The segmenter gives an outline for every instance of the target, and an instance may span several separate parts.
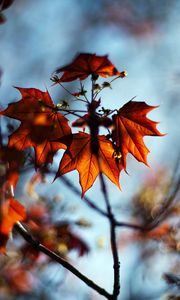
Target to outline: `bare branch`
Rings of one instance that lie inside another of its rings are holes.
[[[102,295],[108,299],[112,300],[112,296],[105,290],[96,284],[95,283],[80,272],[73,266],[67,261],[54,252],[50,250],[46,247],[33,238],[30,233],[26,230],[20,222],[17,222],[14,228],[15,228],[18,233],[35,249],[45,254],[52,259],[52,260],[57,262],[72,273],[86,284],[97,292],[101,295]]]

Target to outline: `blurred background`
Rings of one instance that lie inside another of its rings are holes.
[[[148,158],[151,169],[137,162],[129,154],[127,167],[129,175],[122,173],[121,178],[122,193],[107,180],[107,185],[113,209],[118,220],[142,225],[149,223],[158,224],[152,231],[143,233],[122,228],[117,229],[119,254],[121,265],[121,300],[150,299],[180,299],[179,286],[180,267],[178,257],[180,248],[178,227],[179,203],[178,187],[179,183],[179,153],[180,127],[179,123],[180,69],[179,63],[180,59],[180,2],[176,0],[136,0],[100,0],[96,1],[80,0],[37,0],[17,0],[13,1],[0,1],[0,107],[4,108],[10,103],[21,98],[14,86],[37,88],[43,90],[48,89],[55,103],[70,98],[59,85],[53,87],[50,78],[57,67],[70,63],[76,54],[80,52],[96,53],[98,55],[108,55],[113,64],[120,70],[127,70],[128,76],[122,80],[115,81],[111,89],[107,89],[101,94],[103,106],[107,108],[119,108],[133,97],[138,101],[144,101],[150,105],[161,106],[149,114],[149,118],[159,121],[158,129],[163,133],[167,133],[166,137],[146,137],[145,141],[150,151]],[[51,247],[69,259],[72,264],[100,285],[111,291],[113,282],[113,272],[109,238],[109,223],[88,207],[85,202],[59,179],[52,184],[53,177],[43,178],[39,173],[36,177],[33,170],[30,169],[22,172],[16,192],[16,198],[20,199],[28,209],[31,229],[36,235],[40,227],[43,233],[39,238],[44,242],[48,241]],[[8,256],[0,258],[0,299],[66,299],[70,300],[83,299],[104,299],[97,294],[60,266],[47,260],[44,256],[30,251],[15,234],[9,244]],[[99,181],[86,193],[100,207],[104,207]],[[78,173],[74,172],[66,176],[78,187]],[[52,169],[57,170],[61,153],[57,154]],[[64,86],[72,91],[78,90],[75,82]],[[5,132],[11,127],[2,121],[1,130]],[[71,107],[76,107],[80,103],[72,102]],[[52,245],[54,238],[58,243]],[[11,126],[17,125],[9,121]]]

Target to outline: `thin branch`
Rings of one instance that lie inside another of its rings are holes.
[[[20,222],[17,222],[14,228],[15,228],[18,233],[35,249],[45,254],[52,259],[52,260],[57,262],[72,273],[86,284],[97,292],[101,295],[102,295],[108,299],[112,300],[112,296],[105,290],[96,284],[95,283],[80,272],[67,261],[54,252],[50,250],[46,247],[34,239],[30,234],[22,225]]]
[[[84,98],[85,98],[87,103],[89,103],[89,101],[86,95],[86,93],[84,93]],[[80,79],[80,84],[81,90],[85,90],[84,89],[83,85]]]
[[[97,212],[103,216],[108,217],[108,214],[105,212],[91,201],[86,195],[85,197],[84,195],[83,200],[89,207],[93,209]],[[77,187],[76,189],[76,186],[69,180],[64,176],[62,176],[58,179],[62,181],[63,181],[64,184],[73,191],[75,195],[76,193],[76,195],[81,197],[81,193]]]
[[[141,232],[145,231],[144,232],[153,230],[158,224],[156,223],[151,224],[143,226],[142,224],[142,226],[137,224],[133,224],[124,222],[118,221],[115,220],[115,226],[118,227],[123,227],[134,230],[143,231]]]
[[[96,98],[99,93],[107,87],[104,86],[102,87],[101,87],[99,91],[95,94],[94,98]],[[111,85],[111,83],[119,78],[120,78],[122,77],[118,76],[114,78],[109,82],[110,87]]]
[[[103,193],[107,209],[109,221],[110,223],[110,232],[111,246],[113,258],[114,277],[113,295],[112,295],[114,300],[116,300],[120,292],[120,266],[118,254],[116,239],[116,222],[114,216],[112,212],[110,203],[106,187],[102,173],[101,171],[100,174],[100,180],[101,184],[102,192]]]
[[[142,226],[137,224],[133,224],[124,222],[118,221],[114,218],[114,223],[116,227],[125,227],[134,230],[145,231],[149,231],[155,228],[157,225],[155,224],[147,226]],[[95,204],[93,203],[91,199],[89,199],[86,195],[85,197],[84,195],[83,200],[89,207],[93,209],[98,213],[105,217],[109,218],[109,213],[104,212],[104,211]],[[77,187],[68,179],[64,176],[62,176],[58,179],[60,180],[69,188],[70,188],[72,192],[78,196],[81,196],[81,193]]]
[[[59,82],[58,83],[67,93],[76,98],[72,93]]]

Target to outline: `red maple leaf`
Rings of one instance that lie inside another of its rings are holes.
[[[97,136],[98,141],[99,145],[99,151],[98,155],[92,152],[92,144],[94,140],[90,134],[80,132],[76,134],[70,135],[60,139],[59,140],[60,143],[65,143],[67,148],[60,163],[59,169],[56,175],[55,179],[60,176],[74,170],[78,170],[80,177],[80,184],[82,188],[82,196],[93,184],[96,178],[100,172],[104,173],[110,180],[120,188],[119,179],[119,175],[122,167],[117,160],[113,157],[114,149],[112,143],[104,136]]]
[[[162,136],[165,134],[161,134],[157,129],[156,126],[158,123],[151,120],[146,117],[146,114],[158,106],[148,106],[145,102],[141,102],[129,101],[119,110],[117,114],[113,115],[113,118],[115,127],[112,133],[113,139],[116,144],[117,148],[120,152],[122,156],[121,160],[125,169],[126,167],[126,158],[128,153],[130,153],[139,161],[144,163],[148,166],[147,159],[147,155],[149,151],[145,145],[143,139],[144,136]]]
[[[5,253],[7,240],[8,240],[10,232],[11,232],[15,223],[19,221],[23,221],[26,217],[26,213],[24,208],[18,201],[13,198],[9,198],[4,200],[1,199],[0,208],[0,253]]]
[[[52,162],[54,153],[60,148],[65,149],[65,147],[62,143],[61,147],[58,143],[51,141],[58,138],[64,135],[71,133],[71,130],[65,117],[57,111],[48,92],[43,92],[37,89],[29,88],[18,88],[22,95],[22,99],[18,102],[9,104],[8,108],[4,110],[1,114],[12,118],[20,120],[22,123],[18,129],[10,136],[8,146],[13,147],[19,150],[22,150],[28,147],[34,147],[36,156],[36,165],[37,167],[43,164]]]
[[[83,80],[89,76],[90,75],[94,76],[95,77],[100,76],[105,77],[114,76],[125,77],[126,75],[124,71],[123,72],[119,72],[113,64],[112,64],[107,55],[103,56],[98,56],[95,54],[83,53],[81,53],[77,56],[76,56],[72,63],[69,64],[63,67],[57,68],[56,73],[64,72],[63,76],[56,82],[67,82],[72,81],[78,79]]]

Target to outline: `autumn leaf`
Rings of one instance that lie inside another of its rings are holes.
[[[57,143],[50,140],[52,136],[51,135],[52,130],[50,126],[33,126],[29,124],[23,124],[9,137],[9,141],[8,145],[9,147],[13,147],[20,151],[25,149],[29,147],[34,147],[35,153],[35,161],[36,167],[39,167],[43,165],[43,164],[52,163],[54,154],[60,149],[65,149],[66,147],[62,144]]]
[[[12,230],[15,223],[19,221],[23,221],[26,217],[26,213],[24,208],[18,201],[13,198],[9,198],[4,200],[1,199],[0,208],[0,253],[5,253],[6,249],[6,244],[9,237],[9,235]]]
[[[100,172],[104,173],[110,180],[120,188],[119,181],[119,176],[122,166],[113,158],[114,150],[113,146],[111,142],[107,140],[105,136],[98,136],[99,148],[99,162],[96,154],[92,152],[92,136],[85,133],[81,132],[76,134],[70,135],[60,139],[59,140],[60,143],[65,143],[67,148],[60,163],[59,169],[56,175],[55,179],[60,176],[76,169],[79,173],[80,179],[80,184],[82,188],[82,196],[93,184],[96,178]]]
[[[15,87],[21,93],[22,99],[19,101],[11,103],[8,106],[5,110],[1,112],[2,115],[22,121],[29,122],[30,122],[32,125],[34,121],[37,122],[36,119],[37,117],[37,120],[46,115],[48,116],[52,111],[55,108],[52,100],[48,92],[49,91],[44,92],[38,89],[32,88],[23,88]]]
[[[43,92],[37,89],[29,88],[30,89],[22,88],[18,88],[22,95],[22,99],[18,102],[9,104],[8,108],[4,110],[1,114],[21,121],[22,122],[20,126],[9,138],[9,147],[14,147],[18,150],[22,150],[28,147],[34,147],[36,159],[36,168],[46,163],[52,163],[53,157],[57,150],[61,149],[65,149],[65,146],[58,143],[51,141],[58,138],[64,135],[71,133],[71,130],[65,117],[57,111],[54,105],[48,92]]]
[[[98,56],[95,54],[84,53],[80,53],[80,54],[76,56],[72,63],[69,64],[63,67],[57,68],[56,73],[64,72],[62,76],[57,82],[67,82],[72,81],[78,79],[82,80],[86,79],[89,75],[91,75],[96,78],[96,77],[100,76],[105,77],[114,76],[125,77],[126,75],[124,71],[123,72],[119,72],[113,64],[112,64],[107,55],[103,56]]]
[[[147,159],[147,155],[149,151],[145,145],[143,139],[144,136],[162,136],[165,134],[161,134],[157,129],[156,126],[158,123],[151,120],[146,117],[146,114],[158,106],[148,106],[145,102],[141,102],[129,101],[119,110],[117,114],[113,115],[113,118],[115,127],[112,133],[113,139],[122,156],[121,160],[125,169],[126,167],[126,158],[128,153],[130,153],[139,161],[144,163],[148,166]]]

